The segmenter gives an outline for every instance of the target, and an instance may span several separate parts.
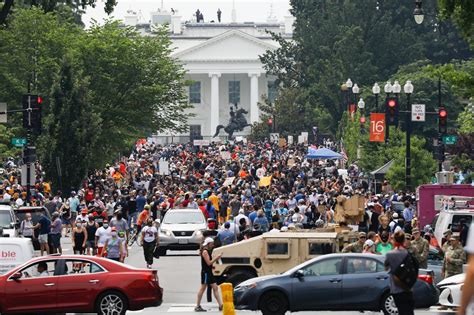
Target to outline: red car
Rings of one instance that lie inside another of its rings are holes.
[[[59,312],[74,312],[122,315],[128,310],[138,310],[148,307],[161,305],[162,301],[163,291],[159,284],[157,270],[139,269],[127,265],[103,258],[90,256],[70,255],[51,255],[33,259],[28,262],[0,276],[0,313]]]

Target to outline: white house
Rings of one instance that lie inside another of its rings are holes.
[[[269,50],[278,48],[277,44],[266,31],[271,31],[282,34],[286,38],[290,39],[293,29],[293,16],[286,17],[282,24],[272,19],[265,23],[246,22],[242,23],[190,22],[183,22],[180,16],[171,14],[166,11],[152,13],[151,23],[137,23],[139,18],[134,15],[125,17],[125,24],[134,25],[144,34],[152,34],[154,23],[169,23],[174,57],[182,63],[187,72],[187,78],[194,82],[188,89],[189,101],[194,107],[189,111],[195,115],[188,120],[190,133],[183,135],[173,135],[180,137],[184,140],[201,136],[205,139],[211,139],[215,132],[218,125],[227,125],[230,118],[230,106],[246,109],[247,122],[251,124],[259,120],[260,115],[257,103],[267,97],[271,100],[275,98],[277,93],[273,78],[267,76],[259,57]],[[235,135],[246,135],[250,133],[250,126],[241,131]],[[219,136],[225,136],[223,129]]]

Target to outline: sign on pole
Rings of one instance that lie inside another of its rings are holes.
[[[442,138],[444,144],[447,145],[451,145],[456,144],[457,140],[457,136],[455,135],[444,135]]]
[[[28,185],[27,180],[27,164],[23,164],[21,168],[21,184],[22,186],[26,186]],[[30,181],[29,185],[31,186],[35,185],[36,176],[36,172],[35,165],[33,162],[31,165],[30,163]]]
[[[7,123],[7,112],[6,114],[7,108],[7,104],[5,103],[0,102],[0,123]]]
[[[369,141],[372,142],[384,142],[385,140],[385,114],[383,113],[371,113],[370,116],[370,136]]]
[[[289,135],[288,138],[287,143],[290,145],[292,145],[294,140],[293,137],[294,136]]]
[[[425,120],[425,104],[412,104],[412,115],[411,120],[414,121],[424,122]]]
[[[193,140],[193,145],[196,146],[209,146],[210,144],[210,140],[195,140],[197,139]]]
[[[25,138],[12,138],[11,143],[13,145],[18,147],[22,147],[27,144],[27,139]]]

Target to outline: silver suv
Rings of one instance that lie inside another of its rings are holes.
[[[160,255],[166,255],[166,250],[194,250],[199,248],[203,238],[202,232],[207,228],[206,220],[200,209],[174,209],[167,211],[160,226],[160,240],[159,247]]]
[[[0,235],[0,237],[18,237],[19,235],[19,223],[17,219],[13,209],[10,205],[0,204],[0,228],[2,231],[2,235]]]

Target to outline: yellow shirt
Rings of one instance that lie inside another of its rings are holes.
[[[211,195],[209,198],[209,199],[212,203],[214,207],[218,212],[219,208],[219,197],[216,195]]]

